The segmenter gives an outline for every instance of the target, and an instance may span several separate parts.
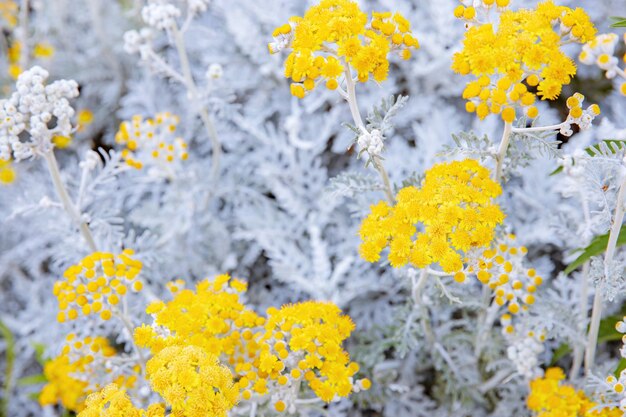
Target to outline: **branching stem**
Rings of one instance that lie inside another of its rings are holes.
[[[359,130],[365,134],[369,133],[366,128],[361,117],[357,101],[355,83],[352,78],[350,66],[344,62],[345,70],[346,93],[348,97],[345,97],[348,102],[353,119],[356,126]],[[388,175],[380,157],[376,155],[372,155],[373,164],[383,182],[384,190],[387,199],[390,204],[394,204],[395,200],[394,195]]]

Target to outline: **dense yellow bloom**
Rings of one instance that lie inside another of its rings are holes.
[[[100,391],[89,395],[86,400],[85,405],[85,409],[78,414],[79,417],[141,417],[144,415],[143,410],[136,408],[126,394],[124,389],[115,384],[109,384]]]
[[[44,374],[48,382],[42,390],[39,396],[39,402],[41,406],[52,405],[59,403],[68,410],[79,411],[83,408],[82,404],[86,393],[88,382],[75,378],[71,375],[76,374],[78,366],[74,363],[71,363],[68,355],[63,354],[45,363],[44,368]]]
[[[362,240],[359,250],[362,257],[369,262],[378,262],[382,250],[389,246],[389,261],[393,267],[401,267],[409,263],[422,269],[437,262],[446,273],[460,271],[463,266],[461,252],[466,252],[471,249],[489,246],[494,237],[495,227],[503,221],[504,215],[497,204],[493,200],[501,194],[501,186],[489,178],[489,170],[483,167],[476,160],[466,160],[437,164],[427,171],[420,187],[405,187],[398,192],[396,206],[390,206],[382,201],[371,207],[371,213],[362,222],[359,233]]]
[[[586,13],[581,8],[571,9],[548,1],[539,4],[536,9],[502,12],[498,25],[488,24],[471,27],[465,35],[463,50],[454,55],[452,67],[455,72],[464,75],[473,75],[477,79],[468,83],[462,97],[468,100],[465,110],[476,113],[481,120],[491,113],[500,115],[508,123],[516,119],[516,107],[523,108],[529,117],[536,117],[537,113],[534,103],[537,96],[544,100],[554,100],[560,95],[562,86],[568,84],[576,72],[576,65],[560,48],[570,38],[575,42],[584,43],[594,38],[596,30]]]
[[[146,311],[154,316],[154,324],[167,329],[168,336],[158,335],[151,326],[144,325],[136,329],[134,335],[136,343],[140,346],[149,348],[154,355],[167,346],[177,346],[195,345],[203,348],[209,353],[233,363],[247,359],[248,353],[254,354],[256,347],[248,345],[245,338],[244,329],[253,328],[264,323],[264,319],[248,308],[241,302],[239,293],[243,289],[239,281],[227,275],[220,275],[212,282],[204,281],[197,284],[195,291],[184,289],[180,290],[181,284],[170,286],[176,296],[168,303],[156,302],[149,305]],[[253,352],[247,352],[247,348],[252,348]]]
[[[184,160],[188,159],[187,143],[180,137],[175,136],[176,129],[179,122],[179,117],[168,112],[157,113],[154,119],[150,118],[145,119],[140,116],[134,116],[131,121],[122,122],[118,131],[115,136],[116,143],[123,145],[122,156],[128,165],[139,170],[147,163],[153,164],[163,169],[176,160]]]
[[[297,385],[304,379],[308,385],[319,398],[326,402],[332,401],[335,396],[345,397],[353,391],[353,377],[359,370],[358,364],[351,362],[348,353],[344,351],[342,345],[354,329],[354,325],[350,317],[343,315],[340,309],[332,303],[308,301],[292,305],[286,305],[279,309],[271,308],[267,311],[268,316],[264,331],[259,336],[262,351],[253,363],[257,373],[250,379],[254,389],[258,392],[257,385],[260,380],[265,386],[266,381],[275,381],[282,385]]]
[[[90,393],[88,386],[97,386],[94,376],[97,372],[95,364],[99,358],[100,362],[115,355],[116,351],[104,337],[87,337],[82,340],[77,340],[74,334],[69,334],[66,339],[67,343],[64,347],[61,354],[44,364],[44,375],[47,381],[39,396],[39,402],[42,406],[60,404],[65,408],[76,412],[83,409],[86,396]],[[116,380],[121,384],[127,386],[133,386],[136,379],[135,375],[127,378],[122,377]]]
[[[237,378],[236,390],[243,390],[242,399],[251,399],[252,392],[261,395],[283,391],[298,391],[303,381],[324,401],[330,401],[336,396],[346,396],[356,389],[367,389],[372,384],[367,380],[352,381],[359,368],[356,363],[352,363],[341,345],[355,327],[350,318],[341,314],[341,310],[334,303],[308,302],[267,309],[267,320],[245,307],[240,298],[240,293],[246,290],[245,283],[231,278],[227,275],[219,275],[213,282],[205,281],[198,284],[195,291],[183,289],[183,283],[177,280],[168,286],[174,297],[169,303],[158,301],[149,305],[146,312],[154,317],[153,326],[143,325],[135,329],[134,338],[139,347],[149,347],[156,357],[166,349],[196,346],[206,353],[224,361],[234,372]],[[280,403],[275,403],[275,409],[282,408]]]
[[[563,371],[559,368],[550,368],[546,370],[544,377],[531,381],[530,386],[531,391],[527,399],[527,405],[535,417],[621,417],[622,413],[618,407],[606,408],[599,410],[591,410],[598,405],[593,402],[587,397],[583,391],[578,391],[571,386],[561,383],[565,378]]]
[[[142,290],[142,282],[135,279],[143,267],[141,261],[130,258],[134,251],[127,249],[117,256],[110,253],[96,252],[87,256],[79,263],[70,267],[65,271],[63,279],[55,282],[53,292],[58,299],[60,312],[57,317],[59,322],[76,319],[80,315],[99,314],[104,321],[110,319],[112,314],[110,308],[114,308],[127,293],[129,284],[134,291]]]
[[[292,17],[288,23],[277,28],[273,34],[275,41],[269,45],[270,52],[274,53],[289,47],[292,51],[285,62],[285,76],[292,79],[291,92],[294,96],[301,98],[323,80],[330,90],[338,87],[338,78],[352,67],[356,70],[359,82],[365,82],[372,78],[378,82],[386,80],[389,67],[388,55],[392,52],[397,52],[404,60],[411,57],[411,49],[420,47],[417,39],[412,35],[409,21],[399,13],[373,13],[369,24],[367,14],[361,11],[357,3],[350,0],[322,0],[319,4],[308,9],[303,17]]]
[[[171,406],[173,415],[178,415],[188,417],[203,417],[207,416],[226,417],[228,411],[237,403],[239,392],[233,381],[233,377],[229,369],[219,363],[218,359],[202,348],[194,345],[188,346],[171,346],[162,350],[149,360],[146,367],[147,377],[154,391],[160,394],[167,404]]]
[[[16,174],[13,168],[10,160],[4,160],[0,159],[0,185],[8,185],[14,182],[16,178]]]

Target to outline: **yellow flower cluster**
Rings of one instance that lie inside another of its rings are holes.
[[[534,294],[543,281],[533,268],[529,269],[523,265],[524,256],[527,252],[527,248],[512,246],[515,236],[511,235],[490,249],[484,251],[476,266],[475,270],[478,280],[494,291],[495,301],[499,306],[508,305],[508,311],[513,314],[517,314],[521,309],[525,310],[536,301]],[[509,333],[514,330],[511,325]]]
[[[477,9],[482,9],[488,13],[494,6],[501,9],[507,7],[511,0],[483,0],[475,1],[459,0],[462,4],[458,6],[454,9],[454,15],[456,18],[463,19],[470,22],[477,22]]]
[[[118,131],[115,136],[116,143],[123,145],[122,156],[128,165],[139,170],[146,164],[153,165],[164,170],[168,169],[167,165],[177,160],[185,161],[188,157],[187,144],[181,137],[174,136],[179,122],[179,117],[168,112],[157,113],[154,119],[150,118],[145,119],[138,115],[133,117],[131,121],[122,122]]]
[[[77,319],[81,313],[86,316],[97,312],[103,320],[109,320],[112,315],[111,309],[119,303],[121,299],[127,292],[129,284],[134,291],[141,291],[143,283],[136,279],[142,267],[142,263],[130,257],[135,253],[130,249],[125,249],[122,253],[116,256],[110,253],[96,252],[87,256],[79,263],[70,267],[65,271],[63,279],[55,282],[53,293],[58,299],[60,311],[57,317],[58,322]]]
[[[504,215],[494,199],[501,194],[501,186],[489,177],[489,171],[473,159],[437,164],[427,171],[420,187],[405,187],[398,192],[396,206],[389,206],[385,201],[371,207],[371,214],[363,220],[359,233],[362,240],[359,250],[362,257],[369,262],[379,261],[381,251],[388,246],[389,250],[388,260],[393,267],[401,267],[409,263],[419,268],[423,268],[437,262],[445,272],[457,272],[463,268],[461,252],[489,246],[494,238],[495,227],[503,221]]]
[[[18,21],[18,5],[16,1],[12,0],[0,0],[0,16],[11,28],[16,26]]]
[[[141,417],[145,415],[142,410],[136,408],[126,394],[124,389],[120,388],[115,384],[109,384],[102,390],[89,395],[86,400],[84,409],[77,416],[82,417]],[[155,416],[158,414],[152,414]]]
[[[163,349],[149,360],[146,367],[147,376],[154,391],[160,394],[171,408],[173,414],[188,417],[203,417],[207,416],[226,417],[228,412],[237,402],[239,395],[239,391],[234,383],[231,371],[219,363],[218,358],[202,348],[191,344],[187,346],[171,346]]]
[[[341,310],[335,305],[331,303],[309,301],[285,306],[280,309],[270,308],[267,312],[268,316],[263,332],[259,333],[260,352],[252,364],[254,371],[248,372],[247,377],[254,392],[264,395],[267,391],[267,383],[272,383],[288,387],[297,387],[304,379],[318,397],[326,402],[332,401],[336,396],[343,397],[348,396],[353,390],[353,377],[359,370],[358,364],[350,361],[349,355],[344,351],[342,345],[354,328],[352,320],[347,316],[342,315]],[[358,386],[363,389],[369,388],[370,384],[368,380],[357,381]],[[244,364],[235,369],[239,372],[249,369],[249,364]]]
[[[60,404],[65,408],[76,412],[83,409],[85,397],[90,393],[89,386],[99,389],[99,385],[94,379],[98,372],[96,364],[114,356],[116,352],[106,338],[100,336],[92,337],[87,337],[79,341],[74,334],[69,334],[66,339],[66,343],[60,355],[44,364],[44,375],[47,381],[39,396],[39,402],[41,406]],[[114,380],[120,385],[131,387],[136,383],[137,376],[132,375],[127,377],[119,376]],[[108,369],[105,373],[111,373]]]
[[[527,408],[533,412],[534,417],[622,417],[622,412],[618,407],[606,408],[599,410],[591,410],[598,405],[593,402],[587,397],[583,391],[578,391],[572,387],[561,383],[565,378],[563,371],[559,368],[550,368],[546,370],[544,377],[538,378],[530,382],[530,393],[527,399]]]
[[[242,398],[248,400],[254,395],[263,396],[271,392],[276,411],[284,411],[290,398],[304,380],[319,398],[328,402],[336,396],[346,396],[354,390],[368,389],[371,384],[368,380],[361,380],[353,383],[353,377],[360,368],[351,361],[341,345],[355,327],[349,317],[342,315],[338,307],[330,303],[309,302],[269,309],[267,320],[246,307],[240,300],[240,293],[246,290],[245,283],[231,278],[227,275],[219,275],[213,282],[203,281],[196,286],[196,292],[181,288],[183,283],[175,282],[168,286],[175,295],[172,301],[165,303],[159,301],[149,305],[146,311],[154,317],[153,326],[143,325],[135,329],[134,339],[138,346],[149,348],[156,357],[166,350],[186,348],[192,346],[208,355],[222,360],[233,370],[237,380],[233,387],[238,393],[243,389]],[[153,378],[149,372],[148,378],[154,385]]]
[[[10,44],[7,53],[7,57],[9,65],[8,69],[8,73],[11,78],[16,79],[23,72],[23,68],[19,65],[22,52],[22,46],[19,41],[15,41]],[[54,53],[54,47],[48,44],[38,43],[34,45],[34,46],[31,52],[32,58],[37,59],[47,59],[52,57]]]
[[[251,333],[243,330],[262,325],[265,320],[241,303],[239,293],[245,291],[246,285],[241,281],[231,278],[227,275],[218,275],[213,282],[204,281],[197,284],[195,292],[188,289],[180,290],[181,282],[170,283],[169,287],[176,296],[168,303],[158,301],[150,304],[146,311],[154,317],[154,325],[168,329],[167,336],[157,333],[153,326],[143,325],[135,329],[135,341],[141,347],[148,347],[153,355],[169,346],[184,346],[190,344],[201,347],[211,354],[225,359],[228,363],[233,364],[248,359],[248,353],[254,354],[257,346],[252,346],[253,350],[248,352]]]
[[[471,27],[465,35],[463,50],[454,55],[452,67],[455,72],[464,75],[472,74],[477,79],[468,83],[463,93],[463,98],[467,99],[466,108],[467,112],[475,112],[481,120],[490,114],[500,114],[504,122],[513,122],[516,117],[516,107],[522,107],[529,118],[537,118],[538,112],[534,104],[537,96],[544,100],[554,100],[560,95],[563,85],[569,84],[576,71],[575,63],[561,51],[561,45],[570,40],[580,43],[584,43],[594,38],[596,30],[585,12],[579,8],[573,10],[567,7],[555,5],[552,1],[547,1],[530,10],[506,11],[501,14],[498,25],[488,24]]]
[[[16,177],[15,171],[13,168],[10,160],[4,160],[0,159],[0,184],[4,185],[8,185],[14,182]]]
[[[351,77],[350,68],[355,68],[359,82],[366,82],[371,78],[378,82],[387,79],[389,67],[388,55],[392,52],[397,52],[404,59],[410,59],[411,49],[420,47],[417,39],[412,35],[409,21],[399,13],[373,13],[369,25],[367,14],[361,11],[357,3],[350,0],[322,0],[319,4],[308,9],[303,17],[291,17],[290,22],[279,27],[273,32],[274,42],[269,44],[270,54],[290,47],[292,51],[285,62],[285,77],[292,78],[291,93],[301,99],[318,84],[325,80],[326,87],[334,91],[338,86],[338,79],[343,73]]]

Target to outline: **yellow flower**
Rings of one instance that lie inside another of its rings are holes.
[[[10,27],[14,27],[17,25],[18,17],[18,3],[13,0],[0,0],[0,17],[6,21]]]
[[[180,137],[174,136],[179,122],[179,117],[168,112],[156,113],[155,119],[149,118],[145,119],[138,115],[133,117],[131,121],[122,122],[115,136],[116,143],[126,146],[121,153],[122,157],[129,166],[138,169],[149,163],[164,167],[176,160],[186,161],[189,155],[187,143]]]
[[[39,396],[39,402],[41,406],[60,404],[67,409],[77,412],[83,409],[86,396],[90,393],[89,386],[93,385],[95,376],[101,371],[93,365],[95,357],[106,358],[112,357],[116,352],[106,338],[98,336],[94,337],[87,337],[81,340],[76,339],[75,334],[69,334],[66,339],[66,343],[61,354],[44,364],[44,375],[47,381]],[[132,386],[134,382],[134,377],[120,378],[120,384],[127,386]]]
[[[591,410],[598,405],[590,400],[583,391],[578,391],[571,386],[561,383],[565,378],[564,372],[559,368],[548,368],[544,377],[537,378],[530,383],[530,393],[527,399],[527,406],[529,410],[533,412],[533,416],[540,417],[621,417],[622,413],[619,407],[609,407],[598,410]]]
[[[369,25],[367,15],[361,10],[356,2],[349,0],[322,0],[319,4],[308,9],[303,17],[292,17],[289,24],[282,25],[273,32],[274,42],[267,47],[272,54],[289,47],[293,50],[285,61],[285,77],[292,79],[291,94],[301,99],[315,86],[322,77],[330,90],[337,88],[338,78],[352,67],[357,71],[358,81],[365,82],[372,78],[379,82],[386,79],[389,67],[388,54],[395,52],[404,59],[410,58],[410,49],[420,47],[417,39],[411,34],[409,21],[399,13],[373,13]]]
[[[226,417],[229,411],[237,402],[239,395],[238,387],[233,383],[233,377],[229,369],[219,363],[217,358],[198,346],[171,346],[162,350],[148,361],[146,367],[146,373],[152,387],[166,402],[171,407],[173,415]]]
[[[48,44],[40,43],[36,43],[33,49],[33,57],[36,58],[51,58],[54,53],[54,47]]]
[[[4,160],[0,159],[0,185],[8,185],[14,182],[16,178],[16,174],[13,168],[10,160]]]
[[[99,417],[103,416],[112,417],[141,417],[144,415],[143,410],[136,408],[126,394],[124,389],[115,384],[109,384],[103,389],[88,396],[85,405],[85,409],[78,414],[78,417]]]
[[[66,269],[62,280],[56,281],[53,288],[53,294],[58,298],[60,312],[57,317],[58,322],[75,319],[80,315],[99,314],[103,320],[111,319],[111,311],[105,307],[114,308],[127,293],[129,284],[136,292],[142,287],[135,285],[141,282],[135,280],[142,268],[141,261],[130,258],[135,252],[126,248],[122,253],[116,256],[110,253],[96,252],[83,258],[81,262]]]
[[[535,94],[545,100],[554,100],[560,95],[562,86],[568,84],[576,72],[576,65],[561,49],[566,38],[560,34],[563,29],[569,33],[575,42],[584,43],[594,38],[596,30],[585,12],[579,8],[573,10],[564,6],[556,6],[551,0],[538,4],[537,9],[510,11],[502,12],[498,25],[486,24],[472,27],[467,31],[463,43],[463,50],[454,55],[452,69],[459,74],[466,75],[471,74],[479,79],[468,83],[463,95],[472,105],[466,107],[467,111],[475,112],[481,120],[491,113],[500,114],[505,122],[512,122],[515,118],[515,107],[522,107],[529,117],[536,117],[536,109],[534,105]],[[537,93],[528,91],[527,86],[538,86]]]
[[[147,312],[154,316],[153,326],[143,325],[135,329],[134,340],[139,347],[149,347],[155,357],[175,347],[179,349],[193,346],[205,353],[221,360],[230,367],[237,378],[236,390],[242,390],[242,399],[250,399],[253,391],[259,395],[273,394],[282,390],[294,390],[305,382],[321,399],[328,402],[337,396],[348,396],[357,384],[362,389],[368,389],[352,379],[360,367],[352,362],[342,346],[354,328],[353,321],[332,303],[308,302],[267,309],[267,320],[249,309],[241,302],[242,282],[220,274],[212,281],[203,281],[197,285],[195,291],[185,289],[175,292],[173,300],[167,303],[157,302],[150,305]],[[150,379],[153,388],[158,392],[165,390],[169,379],[162,374],[154,374]],[[195,385],[195,376],[187,371],[185,375],[181,375],[178,382],[185,387]]]
[[[376,262],[380,257],[381,252],[387,245],[390,249],[388,259],[393,267],[400,267],[410,263],[422,269],[437,262],[445,272],[456,272],[463,268],[461,253],[474,248],[487,247],[494,238],[495,227],[503,221],[504,215],[500,209],[492,200],[501,194],[501,187],[489,178],[489,171],[474,160],[467,160],[437,164],[427,171],[420,187],[405,187],[398,192],[396,205],[392,207],[382,201],[371,208],[371,214],[363,220],[359,232],[362,242],[359,249],[361,256],[369,262]]]

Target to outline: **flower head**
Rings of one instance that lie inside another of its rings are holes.
[[[475,112],[481,120],[490,114],[500,114],[504,121],[511,122],[516,119],[516,108],[522,108],[528,117],[536,117],[538,111],[534,105],[537,97],[546,100],[554,100],[560,95],[563,85],[568,84],[576,72],[576,64],[560,49],[565,41],[583,43],[594,38],[596,31],[589,18],[582,9],[572,9],[547,1],[530,10],[506,11],[501,14],[498,25],[486,24],[470,27],[465,36],[462,51],[455,54],[452,67],[455,72],[464,75],[473,75],[477,79],[468,83],[463,93],[463,98],[467,99],[466,111]]]
[[[350,67],[355,68],[359,82],[365,82],[372,78],[379,82],[386,79],[389,67],[388,54],[395,51],[404,59],[411,57],[411,49],[420,47],[417,40],[411,33],[409,21],[399,13],[373,13],[369,24],[367,15],[361,10],[356,2],[349,0],[322,0],[319,4],[308,9],[303,17],[291,17],[290,22],[279,27],[273,33],[274,41],[268,45],[271,54],[287,48],[293,49],[285,62],[285,76],[292,79],[291,91],[294,96],[302,98],[318,84],[323,81],[330,90],[338,88],[338,80],[341,75],[349,73]]]
[[[79,417],[99,417],[103,416],[112,417],[141,417],[144,415],[143,410],[136,408],[126,394],[124,389],[115,384],[109,384],[100,391],[94,393],[89,395],[85,403],[85,409],[78,414]]]
[[[487,247],[494,238],[495,227],[503,221],[504,215],[497,204],[493,200],[502,193],[500,186],[489,178],[489,171],[474,160],[466,160],[437,164],[427,171],[420,187],[405,187],[398,192],[396,206],[389,206],[385,201],[371,207],[371,214],[363,220],[359,233],[362,240],[360,251],[362,257],[369,262],[377,262],[380,258],[380,253],[385,247],[389,247],[389,261],[393,267],[400,267],[410,263],[422,269],[437,262],[445,272],[456,272],[463,268],[461,253],[474,248]]]
[[[191,345],[187,346],[170,346],[160,351],[147,362],[146,369],[147,377],[154,391],[160,394],[172,410],[173,415],[226,417],[229,411],[237,402],[239,393],[229,369],[219,363],[217,358],[198,346]]]
[[[188,157],[187,144],[182,138],[175,135],[176,129],[180,119],[167,111],[156,115],[154,119],[150,118],[144,119],[140,116],[134,116],[131,121],[126,121],[121,124],[119,130],[115,136],[116,143],[126,146],[122,151],[122,156],[128,165],[139,170],[145,166],[159,173],[167,175],[172,164],[176,161],[185,161]]]
[[[138,291],[142,289],[142,282],[135,279],[143,267],[141,261],[131,258],[134,252],[127,249],[117,256],[110,253],[97,252],[87,256],[79,263],[70,267],[66,270],[62,280],[55,281],[53,293],[58,298],[60,312],[57,317],[59,322],[76,319],[80,315],[99,314],[104,321],[111,318],[111,309],[115,307],[126,294],[130,285],[133,290]]]

